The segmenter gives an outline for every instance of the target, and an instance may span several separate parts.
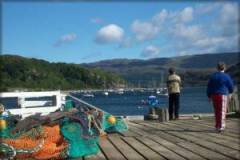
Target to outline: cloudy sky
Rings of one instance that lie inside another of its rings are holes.
[[[115,58],[144,59],[160,57],[171,57],[183,55],[223,52],[234,52],[239,51],[238,41],[239,35],[239,4],[233,1],[229,2],[207,2],[197,3],[189,1],[183,2],[145,2],[141,1],[137,2],[87,2],[63,3],[55,1],[42,3],[30,2],[4,2],[2,8],[2,54],[15,54],[27,57],[32,57],[44,59],[53,62],[64,62],[83,63]]]

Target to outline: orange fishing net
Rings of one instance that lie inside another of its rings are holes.
[[[55,125],[53,126],[43,126],[43,132],[34,138],[33,138],[28,135],[23,135],[16,139],[2,139],[3,142],[8,144],[12,146],[17,150],[26,150],[30,151],[30,150],[35,148],[36,150],[35,152],[31,153],[25,153],[25,152],[17,154],[15,158],[20,159],[25,159],[29,158],[45,160],[43,159],[63,159],[62,155],[67,147],[68,144],[60,133],[60,129],[59,125]],[[43,146],[40,146],[41,142]]]

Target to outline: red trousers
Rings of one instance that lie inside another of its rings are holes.
[[[227,108],[227,97],[228,96],[219,94],[215,94],[211,96],[211,98],[213,102],[215,116],[215,120],[216,124],[215,125],[216,129],[218,129],[223,130],[225,127],[225,123]]]

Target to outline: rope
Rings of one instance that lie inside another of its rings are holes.
[[[16,155],[16,151],[13,146],[10,145],[2,142],[0,144],[7,148],[7,150],[1,149],[2,152],[7,153],[11,153],[12,151],[12,155],[11,155],[6,158],[11,159],[13,159]]]
[[[43,138],[42,138],[38,145],[35,147],[31,149],[16,149],[16,152],[19,153],[25,153],[29,154],[37,152],[41,149],[42,149],[43,146],[45,141],[44,140]]]

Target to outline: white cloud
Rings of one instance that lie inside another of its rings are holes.
[[[166,22],[174,25],[177,24],[185,24],[190,22],[194,20],[194,8],[188,6],[188,7],[183,8],[182,10],[172,11],[173,12],[169,11],[168,14],[168,16]]]
[[[239,21],[240,23],[239,15],[238,4],[236,3],[227,3],[223,5],[221,10],[220,12],[219,19],[220,21],[217,27],[219,28],[220,27],[224,36],[233,36],[237,34],[239,34]]]
[[[239,51],[238,36],[239,38],[239,12],[237,3],[214,3],[211,7],[209,3],[197,6],[192,10],[186,8],[178,13],[186,13],[184,14],[178,14],[181,16],[186,18],[178,18],[177,12],[172,12],[170,13],[166,22],[170,22],[171,26],[170,30],[166,36],[170,38],[168,42],[172,47],[173,53],[177,53],[179,55],[195,54],[208,53],[231,52],[235,52]],[[198,21],[200,17],[205,19],[208,21]],[[170,50],[163,50],[162,48],[161,52],[167,52]],[[186,23],[190,21],[192,23]]]
[[[117,42],[121,42],[124,36],[124,30],[122,28],[115,24],[111,24],[101,28],[97,33],[96,38],[96,42],[101,44]]]
[[[198,4],[195,8],[195,13],[199,15],[208,14],[211,12],[217,10],[215,9],[219,10],[219,6],[220,7],[222,3],[218,2],[210,2],[208,3],[204,3]]]
[[[238,14],[238,5],[237,3],[233,4],[235,3],[227,3],[223,5],[221,12],[221,17],[220,17],[222,22],[225,23],[237,23],[238,17],[239,19]]]
[[[221,37],[206,37],[208,38],[200,39],[193,44],[197,47],[203,48],[202,47],[206,48],[207,47],[216,46],[224,43],[225,42],[225,38]]]
[[[222,2],[220,3],[202,3],[198,5],[192,6],[187,6],[179,10],[173,10],[161,9],[158,13],[154,15],[148,20],[143,21],[139,20],[135,20],[131,25],[131,29],[134,34],[135,38],[126,38],[121,41],[120,47],[132,47],[137,41],[138,43],[156,39],[163,36],[165,45],[161,47],[161,53],[164,52],[172,54],[172,55],[177,54],[185,55],[188,54],[194,54],[224,52],[228,52],[239,51],[238,39],[236,37],[240,37],[239,30],[239,9],[237,3],[229,2]],[[150,45],[143,49],[141,53],[141,57],[154,57],[159,56],[160,50],[157,46]],[[166,46],[172,46],[170,47],[164,47]]]
[[[180,55],[195,54],[212,53],[231,52],[235,52],[239,51],[238,36],[230,37],[225,37],[221,36],[217,37],[206,36],[196,41],[187,41],[183,42],[183,41],[176,42],[175,47],[174,45],[176,52]]]
[[[188,22],[193,20],[193,8],[191,7],[187,7],[183,9],[180,14],[180,18],[181,22]]]
[[[161,12],[160,12],[157,14],[153,16],[152,21],[153,23],[158,25],[164,23],[166,19],[167,19],[169,14],[167,10],[166,9],[162,9]]]
[[[152,17],[149,21],[144,21],[136,20],[132,23],[131,28],[135,36],[138,41],[142,41],[151,40],[157,37],[157,36],[161,33],[159,32],[164,30],[164,34],[165,33],[169,32],[169,28],[166,27],[172,26],[170,28],[177,25],[183,25],[193,20],[194,9],[191,7],[186,7],[180,11],[176,11],[172,12],[165,9],[163,9],[158,13]],[[191,28],[186,28],[192,32],[190,33],[191,35],[192,33],[197,28],[195,27]],[[185,34],[187,33],[182,33]]]
[[[142,52],[141,55],[143,57],[149,58],[150,57],[157,57],[158,56],[160,52],[160,48],[157,48],[159,47],[152,45],[148,45],[150,46],[145,47]]]
[[[77,36],[77,34],[73,33],[70,33],[66,34],[62,36],[55,42],[54,46],[57,47],[62,46],[64,44],[69,43],[75,40],[76,40]]]
[[[159,31],[159,27],[158,27],[154,25],[150,22],[142,22],[138,20],[136,20],[132,23],[131,28],[133,32],[134,33],[135,33],[136,38],[138,41],[142,41],[149,40],[154,38],[158,35]]]
[[[174,35],[171,35],[178,38],[182,38],[182,40],[196,40],[201,39],[204,35],[204,34],[200,26],[198,25],[187,25],[189,26],[182,24],[175,24],[177,25],[173,28],[172,28],[170,32]]]

